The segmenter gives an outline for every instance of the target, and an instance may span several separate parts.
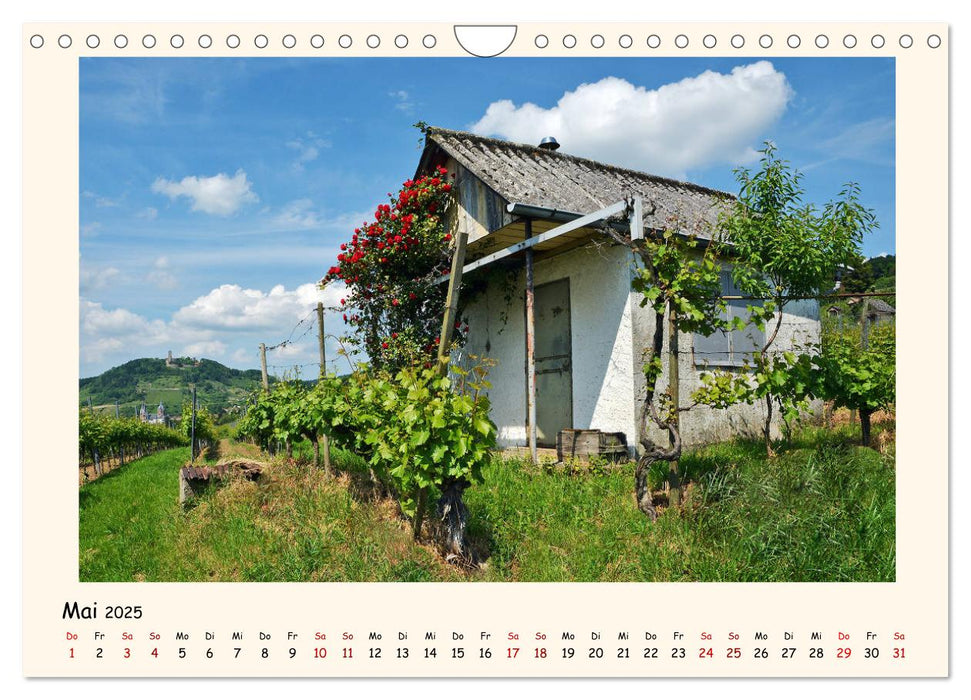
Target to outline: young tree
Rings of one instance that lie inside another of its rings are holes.
[[[638,508],[653,520],[657,518],[648,481],[652,465],[660,460],[668,463],[669,504],[678,506],[681,496],[681,482],[678,462],[682,449],[678,415],[690,408],[679,404],[678,335],[683,332],[708,334],[728,328],[724,313],[725,303],[720,296],[720,265],[717,259],[717,244],[709,239],[703,247],[697,231],[684,234],[673,218],[664,231],[646,231],[644,239],[630,240],[605,226],[603,230],[617,242],[629,247],[635,255],[637,266],[631,287],[642,295],[641,306],[651,308],[654,314],[654,330],[651,343],[644,351],[646,391],[639,418],[642,451],[635,472],[635,495]],[[665,447],[654,442],[649,435],[652,424],[668,434],[669,444]],[[669,354],[666,386],[662,392],[659,385],[664,371],[663,354],[666,337]]]
[[[215,424],[211,415],[206,407],[197,404],[195,415],[195,435],[196,444],[200,446],[200,452],[202,445],[211,445],[215,438]],[[182,404],[180,427],[181,434],[188,440],[192,434],[192,401],[186,400]]]
[[[713,405],[726,405],[730,403],[764,401],[766,409],[763,431],[767,454],[774,455],[770,432],[774,406],[778,406],[784,417],[797,414],[799,406],[811,395],[812,386],[801,371],[808,364],[798,353],[773,353],[772,348],[781,327],[785,307],[794,300],[815,297],[831,289],[837,268],[859,260],[862,237],[876,226],[874,214],[859,202],[859,187],[854,182],[845,185],[837,200],[830,202],[821,211],[811,204],[803,204],[802,175],[776,156],[775,147],[768,142],[763,150],[759,168],[754,173],[743,167],[735,171],[740,187],[739,195],[721,222],[723,241],[727,255],[733,263],[731,278],[744,295],[765,301],[761,307],[749,305],[750,323],[769,329],[762,349],[753,353],[751,375],[738,377],[722,371],[708,372],[703,377],[704,387],[694,395],[696,401]]]
[[[823,388],[823,395],[838,407],[845,407],[859,411],[861,430],[861,441],[864,446],[870,446],[871,414],[877,410],[890,408],[895,400],[895,327],[891,324],[881,324],[870,329],[865,344],[859,334],[830,334],[824,337],[820,354],[815,360]]]

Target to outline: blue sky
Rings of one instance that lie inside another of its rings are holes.
[[[567,152],[735,192],[734,166],[753,165],[754,152],[767,138],[805,175],[806,201],[824,204],[848,181],[860,182],[864,204],[874,209],[881,227],[864,242],[865,255],[894,253],[894,64],[892,59],[726,59],[200,59],[80,59],[80,128],[81,376],[90,376],[135,357],[164,357],[166,352],[212,358],[238,368],[258,367],[258,343],[272,345],[286,339],[319,299],[333,305],[341,290],[318,291],[313,285],[335,261],[338,247],[390,192],[413,174],[420,151],[416,121],[521,141],[552,133]],[[316,340],[312,332],[294,344],[269,353],[275,373],[317,360]],[[328,313],[328,332],[341,333],[339,318]],[[328,342],[328,356],[338,362],[335,342]]]

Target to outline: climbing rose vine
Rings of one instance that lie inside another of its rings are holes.
[[[343,317],[353,331],[347,342],[365,352],[377,368],[392,369],[413,366],[430,366],[437,350],[448,284],[432,284],[433,280],[449,271],[450,265],[452,184],[445,168],[439,166],[433,174],[405,182],[396,196],[389,193],[390,202],[377,206],[373,222],[366,222],[355,230],[349,242],[341,244],[337,265],[330,268],[323,282],[339,280],[346,284],[349,293],[340,301]],[[463,342],[467,326],[458,322],[455,331],[455,342]]]

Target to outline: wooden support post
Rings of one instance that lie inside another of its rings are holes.
[[[269,389],[268,384],[268,376],[266,358],[266,348],[265,343],[261,343],[259,347],[260,351],[262,382],[263,388],[266,393]]]
[[[870,301],[869,297],[864,297],[862,304],[862,311],[861,346],[864,353],[867,352],[870,327],[869,310]],[[868,447],[870,442],[870,412],[862,408],[859,412],[861,431],[861,442],[863,446]]]
[[[326,374],[325,328],[324,323],[323,305],[322,302],[318,302],[317,307],[318,331],[320,359],[320,371],[319,376],[321,380],[325,378]],[[331,467],[330,460],[329,438],[326,433],[321,436],[323,451],[324,468],[328,473]]]
[[[537,443],[536,408],[535,330],[534,301],[533,247],[528,247],[525,251],[525,278],[526,368],[527,390],[527,415],[528,441],[531,461],[538,464]],[[525,229],[525,238],[529,239],[532,235],[532,220],[527,218],[524,223]]]
[[[196,388],[193,386],[192,393],[191,427],[190,430],[190,463],[194,462],[196,452],[195,447],[196,442],[195,437],[196,411]]]
[[[868,340],[870,323],[869,320],[869,311],[870,299],[866,296],[862,302],[862,307],[861,311],[862,315],[861,340],[861,346],[864,351],[868,349]]]
[[[320,361],[319,378],[324,378],[326,371],[325,331],[324,324],[323,306],[322,302],[318,302],[316,308],[318,324],[318,334]]]
[[[680,431],[678,409],[680,405],[679,351],[677,312],[673,307],[669,307],[669,391],[671,399],[672,415],[671,420],[675,427]],[[681,493],[679,473],[679,464],[677,460],[672,460],[669,464],[669,505],[676,506],[680,504]],[[673,446],[674,442],[672,437],[670,444]]]
[[[644,238],[643,215],[643,200],[639,197],[634,197],[630,220],[630,233],[632,242]]]
[[[458,229],[455,236],[455,245],[452,258],[443,324],[439,339],[438,358],[438,371],[443,375],[447,373],[450,356],[450,347],[456,319],[468,237],[467,232]]]

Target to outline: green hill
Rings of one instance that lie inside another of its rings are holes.
[[[79,379],[79,404],[86,406],[90,404],[101,410],[113,412],[117,402],[121,416],[135,415],[143,403],[150,412],[155,410],[161,401],[170,415],[179,415],[183,401],[191,399],[192,386],[196,386],[198,403],[207,408],[215,416],[232,415],[236,409],[245,406],[247,396],[261,385],[261,374],[259,370],[240,370],[229,368],[216,361],[204,359],[197,361],[190,358],[175,358],[170,367],[164,359],[140,358],[110,369],[98,376]]]

